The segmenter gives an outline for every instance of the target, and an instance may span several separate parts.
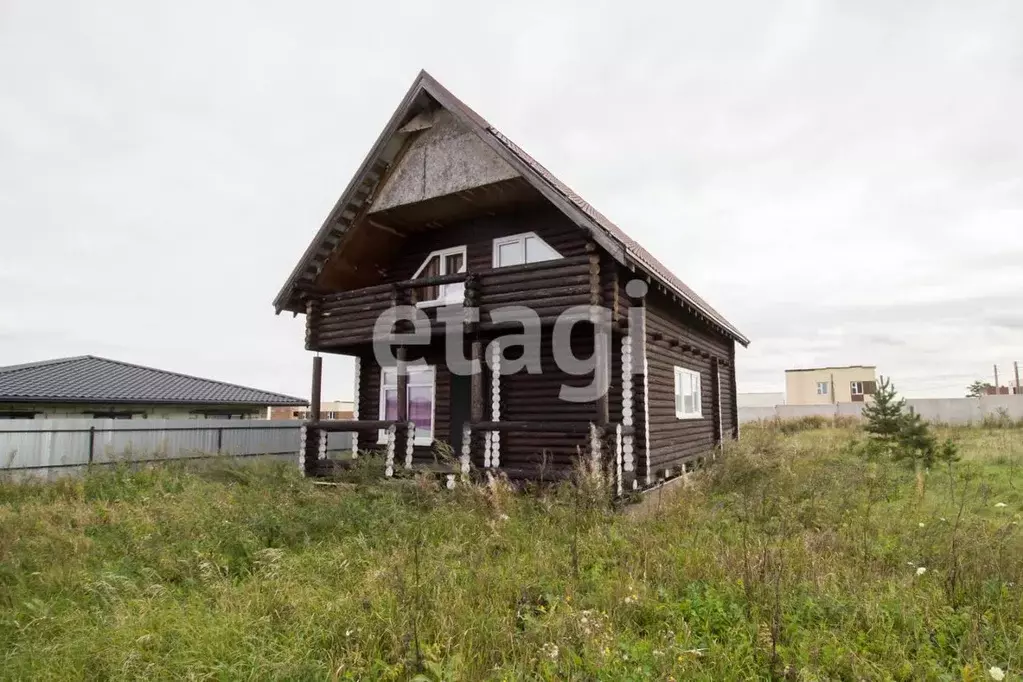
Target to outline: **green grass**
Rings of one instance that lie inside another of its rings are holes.
[[[109,471],[48,484],[0,483],[0,678],[9,679],[580,679],[983,680],[995,665],[1017,680],[1023,663],[1023,431],[1007,430],[948,430],[960,443],[963,461],[948,470],[929,471],[925,496],[918,499],[912,473],[884,463],[863,463],[848,446],[859,435],[845,426],[782,434],[766,427],[744,430],[744,441],[679,493],[656,500],[643,515],[610,510],[596,482],[530,495],[514,494],[503,486],[438,490],[432,482],[333,488],[300,480],[293,466],[223,466]]]

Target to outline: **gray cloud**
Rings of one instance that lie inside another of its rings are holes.
[[[0,364],[89,352],[300,394],[306,392],[309,360],[302,349],[303,321],[271,314],[270,301],[419,68],[427,69],[652,250],[754,340],[740,355],[740,390],[777,390],[786,366],[875,363],[910,394],[959,395],[961,387],[1018,354],[1018,305],[1023,289],[1023,137],[1023,5],[1006,0],[980,3],[792,2],[422,4],[273,3],[79,3],[12,0],[0,12]],[[350,395],[350,363],[330,357],[324,378],[329,395]]]

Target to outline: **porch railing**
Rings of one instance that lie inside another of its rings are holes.
[[[480,312],[479,329],[484,331],[501,326],[501,322],[493,318],[494,311],[507,306],[523,306],[532,309],[543,324],[551,323],[568,307],[591,303],[592,279],[589,256],[584,255],[538,263],[483,271],[414,279],[367,287],[353,291],[309,296],[307,300],[306,347],[311,350],[328,350],[372,342],[375,325],[380,317],[394,306],[412,304],[411,291],[429,287],[457,283],[465,283],[464,298],[456,304],[420,306],[423,313],[433,324],[437,319],[437,308],[451,306],[478,307]],[[431,327],[438,334],[444,330],[439,325]]]

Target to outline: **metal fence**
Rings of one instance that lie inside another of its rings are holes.
[[[69,473],[94,465],[106,465],[123,462],[140,463],[223,457],[294,457],[297,461],[301,422],[286,420],[194,420],[28,419],[0,421],[0,471],[42,473],[64,470]],[[351,434],[330,434],[327,450],[340,451],[351,447]]]
[[[1023,395],[988,395],[971,398],[929,399],[906,399],[906,407],[931,422],[959,425],[982,424],[985,419],[1010,419],[1014,421],[1023,419]],[[841,416],[860,417],[864,403],[841,403],[820,405],[779,405],[771,407],[739,407],[739,422],[744,423],[776,419],[792,419],[810,416]]]

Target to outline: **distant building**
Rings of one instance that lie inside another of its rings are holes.
[[[80,418],[143,419],[263,418],[269,405],[307,405],[302,399],[252,388],[87,355],[0,367],[0,419]]]
[[[348,420],[354,418],[354,401],[333,401],[321,403],[321,419],[334,420]],[[268,418],[278,420],[290,419],[305,420],[309,419],[310,411],[308,405],[298,406],[277,406],[269,408]]]
[[[828,367],[786,370],[786,394],[785,405],[807,405],[863,402],[876,392],[876,366],[845,366],[843,367]]]
[[[747,393],[737,393],[737,404],[739,408],[768,407],[772,407],[785,404],[785,392],[751,392]]]

